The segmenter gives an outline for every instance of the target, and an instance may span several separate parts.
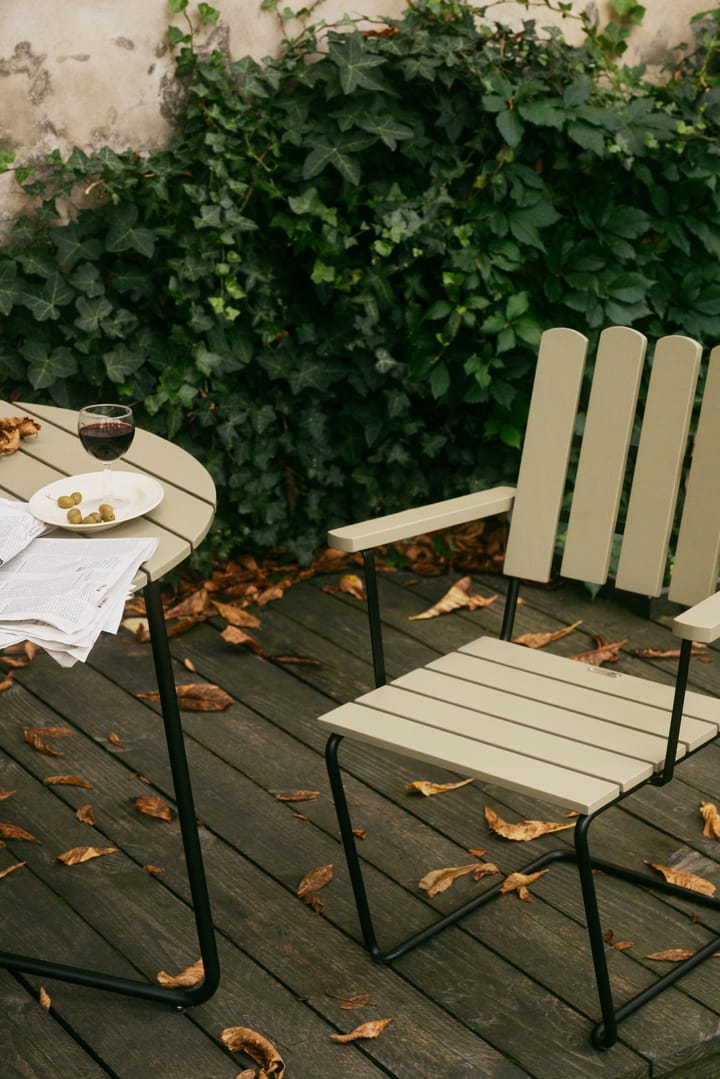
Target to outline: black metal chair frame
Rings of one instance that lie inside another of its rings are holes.
[[[181,835],[204,974],[203,982],[191,987],[174,988],[24,955],[0,952],[0,968],[56,979],[67,982],[169,1004],[180,1010],[205,1002],[213,995],[219,984],[220,970],[206,879],[199,839],[191,784],[178,703],[172,669],[172,664],[158,582],[149,580],[143,590],[149,626],[152,650]]]
[[[720,946],[720,932],[690,957],[674,965],[672,969],[622,1005],[614,1005],[594,879],[595,870],[640,886],[720,912],[720,900],[656,879],[614,863],[591,857],[588,838],[590,826],[600,813],[618,804],[617,800],[595,814],[578,816],[574,831],[574,849],[557,849],[544,854],[519,871],[529,875],[555,862],[574,862],[578,870],[602,1019],[593,1026],[590,1042],[598,1049],[610,1048],[616,1041],[618,1024],[717,951]],[[493,886],[403,942],[385,950],[378,946],[338,758],[342,735],[332,734],[326,745],[326,763],[353,892],[365,945],[372,958],[381,963],[389,964],[500,895],[501,883]],[[691,654],[692,641],[682,640],[666,756],[663,770],[646,782],[663,786],[672,778]],[[374,551],[363,551],[372,653],[376,686],[386,684],[385,668]],[[500,636],[504,641],[511,638],[519,590],[519,581],[511,577]]]

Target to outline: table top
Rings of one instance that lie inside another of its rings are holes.
[[[216,501],[214,481],[202,464],[184,450],[165,439],[138,428],[129,451],[116,466],[118,470],[139,472],[153,477],[160,482],[164,490],[163,500],[145,515],[132,521],[124,522],[98,535],[112,538],[154,536],[159,540],[157,551],[134,580],[134,588],[141,588],[150,579],[157,579],[177,566],[197,548],[207,534],[214,518]],[[77,435],[77,412],[57,407],[18,402],[12,403],[0,400],[0,417],[30,416],[42,424],[38,435],[22,439],[18,451],[8,456],[0,455],[0,496],[26,501],[39,489],[55,480],[103,469],[83,448]],[[57,529],[55,534],[64,538],[81,534]]]

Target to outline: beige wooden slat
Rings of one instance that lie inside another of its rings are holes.
[[[720,460],[720,345],[711,352],[705,384],[701,411],[692,451],[692,458],[668,598],[678,603],[690,605],[699,602],[716,591],[718,579],[718,564],[720,557],[720,483],[718,479],[718,464]]]
[[[658,596],[662,588],[682,466],[685,453],[702,347],[692,339],[677,335],[659,339],[655,350],[651,376],[616,579],[618,588],[650,596]]]
[[[515,491],[514,487],[501,486],[384,516],[332,530],[328,533],[327,540],[329,546],[343,551],[354,552],[369,549],[386,543],[453,526],[508,511],[512,508]]]
[[[715,642],[720,636],[720,591],[714,593],[673,620],[673,633],[682,639],[707,643]]]
[[[542,335],[520,465],[516,495],[504,567],[506,573],[519,577],[542,581],[549,579],[563,494],[587,347],[587,338],[574,330],[555,327]]]
[[[641,717],[628,710],[630,702],[642,703],[657,710],[669,719],[674,687],[650,681],[631,675],[580,663],[550,653],[528,648],[486,636],[470,642],[459,650],[463,653],[478,656],[509,667],[515,672],[534,672],[550,682],[554,680],[589,689],[625,702],[618,714],[618,721],[622,721],[623,711],[629,716],[631,723],[641,723]],[[689,691],[686,694],[681,737],[690,750],[694,750],[716,735],[720,718],[720,699]],[[541,692],[546,701],[550,692],[549,687]]]
[[[335,733],[351,736],[370,744],[434,764],[552,802],[581,813],[592,813],[615,800],[620,794],[616,784],[541,761],[528,759],[519,754],[480,743],[473,739],[450,733],[440,735],[438,731],[418,723],[351,702],[319,717],[319,722]]]
[[[560,684],[560,689],[571,703],[569,707],[516,694],[515,687],[518,673],[458,652],[446,657],[448,664],[418,669],[393,681],[391,685],[431,697],[436,701],[456,704],[480,714],[490,714],[530,728],[537,728],[593,746],[609,749],[648,762],[657,770],[662,766],[666,752],[666,739],[656,734],[650,734],[580,710],[579,705],[595,707],[601,695]],[[482,677],[483,670],[489,679],[495,674],[504,680],[505,690],[486,684]],[[683,745],[678,747],[678,756],[684,755],[686,749]],[[530,676],[537,687],[538,677]]]
[[[577,472],[561,570],[563,576],[600,584],[607,580],[617,519],[647,342],[645,336],[628,327],[611,327],[603,331],[600,337]]]

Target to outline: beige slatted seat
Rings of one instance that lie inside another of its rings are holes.
[[[331,732],[327,749],[328,769],[365,944],[375,959],[390,962],[498,895],[500,886],[490,887],[454,913],[384,952],[377,943],[338,760],[340,741],[346,736],[576,810],[575,850],[557,850],[533,862],[528,872],[554,861],[575,861],[580,878],[602,1017],[591,1033],[593,1044],[607,1048],[617,1039],[617,1023],[719,948],[720,936],[635,998],[616,1007],[612,997],[592,868],[687,898],[687,891],[590,856],[588,834],[593,817],[644,784],[670,782],[676,762],[716,738],[720,721],[720,701],[686,690],[692,640],[710,642],[720,636],[720,593],[716,593],[720,552],[720,492],[715,465],[720,456],[720,346],[710,354],[701,411],[692,425],[702,353],[700,344],[681,335],[662,338],[655,347],[644,410],[637,407],[645,367],[646,339],[633,329],[612,326],[601,334],[594,366],[563,551],[561,574],[573,579],[604,584],[619,530],[623,534],[615,582],[623,589],[655,597],[663,587],[673,526],[679,527],[669,597],[689,609],[672,626],[682,642],[675,688],[510,643],[520,580],[548,581],[553,563],[561,509],[568,499],[567,472],[586,367],[587,339],[574,330],[558,328],[542,336],[517,486],[500,487],[329,532],[330,546],[364,554],[376,689],[319,717]],[[500,640],[483,637],[386,685],[373,550],[382,544],[504,511],[512,511],[504,571],[511,578]],[[631,441],[640,429],[627,506],[621,516]],[[692,459],[688,476],[682,474],[692,428]],[[720,911],[720,901],[700,895],[697,901]],[[682,516],[677,522],[678,494],[682,490]]]

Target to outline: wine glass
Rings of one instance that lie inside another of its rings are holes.
[[[122,404],[89,404],[78,411],[78,433],[84,449],[103,464],[104,486],[104,501],[110,503],[113,498],[111,466],[113,462],[124,454],[129,448],[133,440],[135,429],[133,412],[131,407]]]

